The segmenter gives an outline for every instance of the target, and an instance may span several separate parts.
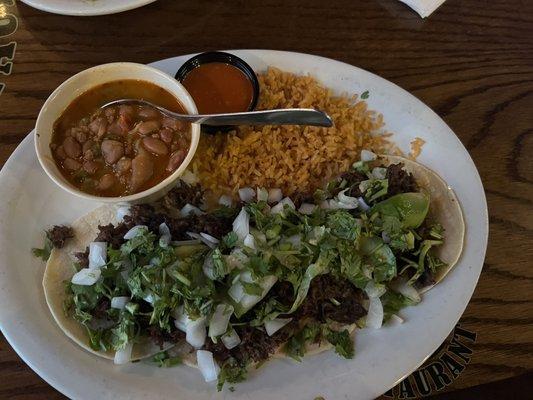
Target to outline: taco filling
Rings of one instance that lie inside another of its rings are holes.
[[[160,201],[119,210],[121,221],[98,225],[98,234],[77,245],[76,261],[69,261],[74,268],[63,292],[50,288],[46,275],[44,283],[47,299],[60,295],[67,317],[83,327],[86,342],[94,352],[114,357],[116,364],[136,358],[134,349],[151,342],[155,361],[166,366],[176,364],[182,359],[199,367],[206,381],[218,380],[218,387],[245,379],[248,370],[275,356],[286,355],[298,361],[306,354],[332,348],[341,357],[352,358],[355,354],[352,332],[357,327],[379,328],[390,319],[402,321],[397,314],[400,308],[420,302],[420,291],[436,283],[457,259],[439,258],[439,250],[455,239],[447,236],[434,193],[424,186],[400,163],[390,163],[386,159],[363,157],[367,162],[360,161],[321,190],[284,198],[279,190],[242,188],[239,192],[240,202],[223,195],[217,207],[204,208],[206,200],[200,187],[183,183]],[[66,262],[51,258],[47,270]],[[451,221],[458,226],[463,221]]]

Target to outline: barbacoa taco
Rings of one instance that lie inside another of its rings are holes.
[[[204,209],[205,200],[200,187],[182,184],[157,203],[131,206],[127,211],[104,205],[72,224],[74,238],[60,249],[54,249],[47,264],[43,284],[47,302],[56,321],[68,337],[90,352],[121,363],[150,356],[161,365],[172,365],[180,361],[199,367],[206,381],[218,380],[219,386],[243,380],[250,369],[273,357],[288,356],[299,361],[304,355],[332,348],[341,356],[350,358],[354,355],[353,332],[357,327],[378,328],[389,320],[401,321],[398,310],[421,301],[420,294],[441,280],[461,256],[464,234],[464,222],[457,198],[440,177],[420,164],[398,157],[366,155],[351,169],[316,192],[283,198],[278,190],[243,188],[239,191],[240,201],[223,196],[221,206]]]

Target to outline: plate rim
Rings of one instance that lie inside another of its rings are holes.
[[[460,140],[454,132],[438,114],[414,95],[392,82],[373,73],[353,65],[340,61],[329,58],[306,53],[261,49],[235,49],[227,51],[240,52],[270,52],[292,56],[296,55],[300,56],[320,58],[323,61],[342,64],[348,68],[361,71],[388,85],[393,85],[400,90],[403,96],[407,95],[415,99],[417,103],[432,113],[432,117],[437,119],[449,129],[458,143],[464,150],[468,156],[468,160],[472,164],[476,179],[483,190],[483,183],[478,170],[472,158]],[[481,216],[482,228],[485,235],[480,238],[480,242],[483,246],[483,250],[480,258],[481,264],[477,269],[475,276],[471,283],[467,299],[461,307],[461,311],[455,315],[453,324],[444,338],[449,334],[460,319],[469,303],[476,287],[482,270],[488,245],[489,225],[486,195],[482,189],[483,197],[479,199],[482,205]],[[0,327],[8,342],[26,364],[36,373],[43,378],[46,382],[65,395],[75,392],[74,390],[69,390],[67,385],[61,381],[50,377],[45,368],[38,368],[26,355],[22,349],[17,346],[15,338],[5,334],[2,325],[2,318],[0,318]],[[23,146],[29,141],[33,140],[33,129],[21,142],[13,152],[6,162],[0,173],[0,180],[4,178],[6,168],[10,166],[14,159],[13,155]],[[392,387],[409,375],[427,360],[433,353],[440,344],[440,343],[413,368],[395,382]],[[168,58],[156,61],[148,64],[157,68],[164,63],[177,58],[192,56],[192,54],[188,54]]]

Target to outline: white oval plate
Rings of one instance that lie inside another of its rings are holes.
[[[383,113],[387,129],[395,133],[394,139],[405,151],[409,151],[409,143],[416,135],[427,141],[419,160],[439,173],[455,191],[463,207],[467,228],[464,252],[460,261],[443,282],[424,295],[422,303],[401,312],[406,322],[397,326],[386,326],[379,330],[361,330],[356,334],[356,357],[352,360],[345,360],[330,352],[307,358],[300,364],[287,360],[274,360],[250,375],[249,380],[236,386],[236,391],[217,393],[215,387],[204,383],[199,371],[182,366],[163,370],[143,362],[121,367],[87,353],[68,339],[56,325],[45,304],[41,283],[44,265],[31,256],[30,248],[42,244],[42,230],[52,224],[67,223],[96,206],[69,195],[49,180],[39,166],[33,149],[33,132],[26,137],[10,158],[0,173],[0,193],[3,203],[0,213],[0,326],[6,338],[26,363],[48,382],[69,397],[77,399],[163,399],[198,400],[227,398],[236,399],[312,399],[320,395],[327,399],[370,399],[380,395],[418,367],[443,341],[459,319],[472,295],[482,267],[487,243],[488,225],[486,201],[480,177],[468,153],[450,128],[430,109],[412,95],[390,82],[361,69],[329,59],[303,54],[261,50],[232,51],[247,61],[258,72],[271,65],[300,74],[312,74],[337,92],[360,93],[368,89],[370,107]],[[152,65],[173,75],[189,55],[157,62]]]
[[[121,12],[140,7],[153,2],[157,0],[21,0],[23,3],[40,10],[56,14],[76,16],[92,16],[112,14]]]

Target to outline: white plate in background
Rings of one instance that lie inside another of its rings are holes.
[[[42,244],[43,230],[52,224],[68,223],[96,206],[69,195],[49,180],[38,164],[33,148],[33,133],[29,134],[17,148],[0,173],[0,298],[0,326],[6,338],[26,363],[55,388],[73,399],[156,399],[199,400],[213,399],[264,400],[276,399],[309,400],[321,395],[327,400],[350,399],[372,399],[383,393],[417,368],[441,344],[460,318],[474,290],[482,267],[487,244],[488,226],[486,201],[480,177],[470,156],[459,140],[442,119],[415,97],[392,83],[364,70],[329,59],[304,54],[264,50],[240,50],[231,52],[243,58],[258,72],[270,65],[299,74],[311,74],[338,93],[360,93],[369,90],[369,107],[383,113],[387,131],[395,132],[394,139],[404,151],[409,151],[409,142],[417,136],[427,141],[418,160],[441,175],[455,191],[462,205],[466,224],[466,235],[464,251],[460,261],[442,282],[425,294],[420,304],[400,311],[405,320],[402,325],[357,331],[355,357],[351,360],[342,359],[331,351],[307,358],[299,364],[289,360],[274,360],[251,374],[247,381],[237,385],[234,393],[227,390],[217,394],[215,386],[206,384],[197,370],[182,366],[166,369],[142,362],[120,367],[86,352],[67,338],[55,323],[47,307],[41,286],[44,264],[31,256],[30,248]],[[173,76],[189,55],[156,62],[152,65]]]
[[[40,10],[56,14],[76,16],[92,16],[112,14],[134,9],[153,2],[157,0],[19,0],[30,6]]]

